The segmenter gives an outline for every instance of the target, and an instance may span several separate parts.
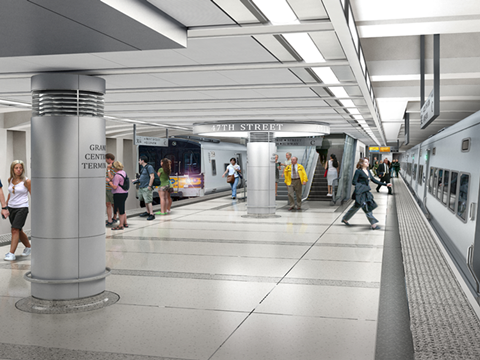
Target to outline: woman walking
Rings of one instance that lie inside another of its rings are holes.
[[[345,225],[350,226],[349,220],[353,217],[358,210],[362,208],[366,215],[371,225],[371,230],[376,230],[380,229],[377,219],[373,216],[372,212],[377,206],[371,193],[371,189],[369,185],[370,180],[379,185],[389,186],[390,188],[391,184],[383,183],[375,179],[369,170],[369,162],[368,158],[360,158],[352,183],[355,187],[354,194],[355,203],[348,211],[343,218],[342,221]]]
[[[233,176],[232,182],[228,181],[229,180],[227,177],[227,181],[230,183],[232,191],[232,199],[236,199],[237,185],[238,187],[239,177],[239,173],[241,173],[241,171],[240,166],[236,164],[236,160],[235,158],[231,158],[230,160],[230,164],[222,176],[223,178],[228,173],[229,178]]]
[[[332,193],[333,181],[338,178],[339,168],[338,160],[334,154],[331,154],[330,157],[329,161],[326,163],[325,168],[327,170],[328,192],[327,197],[328,195],[330,197],[334,195]]]
[[[169,179],[169,188],[167,192],[167,214],[170,214],[171,210],[172,201],[171,194],[174,190],[172,186],[171,187],[170,177]],[[167,160],[169,165],[170,171],[171,173],[172,166],[171,168],[172,161],[169,159],[165,159]]]
[[[3,260],[10,261],[16,260],[15,252],[20,241],[24,244],[25,248],[23,251],[22,256],[28,256],[31,252],[31,245],[26,234],[23,231],[23,227],[26,221],[29,210],[29,205],[28,194],[31,193],[31,181],[25,177],[25,169],[23,161],[19,160],[12,161],[10,168],[10,177],[8,180],[8,185],[9,194],[6,203],[8,208],[9,218],[11,225],[11,231],[12,237],[10,250]]]
[[[160,179],[160,185],[159,192],[161,204],[161,212],[156,214],[163,215],[168,215],[167,209],[169,208],[168,203],[169,202],[168,197],[169,197],[170,181],[169,177],[171,172],[170,161],[165,158],[161,160],[161,167],[158,171],[158,175]]]
[[[119,213],[119,224],[115,227],[112,228],[112,230],[122,230],[128,226],[126,222],[125,203],[128,196],[128,190],[125,190],[121,187],[124,183],[127,176],[124,170],[124,165],[118,161],[113,162],[113,167],[115,170],[115,174],[113,179],[107,178],[107,183],[112,189],[113,198],[114,202],[114,213]]]

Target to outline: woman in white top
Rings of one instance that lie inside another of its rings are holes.
[[[332,189],[333,181],[338,178],[339,165],[335,155],[331,153],[330,158],[330,159],[326,164],[325,169],[328,169],[327,174],[328,188],[328,192],[327,196],[332,196]]]
[[[10,252],[6,254],[4,260],[8,261],[12,261],[16,259],[15,253],[19,240],[24,244],[25,248],[21,256],[28,256],[31,252],[31,245],[26,234],[22,231],[29,211],[29,205],[28,194],[31,193],[31,181],[25,177],[25,169],[23,161],[19,160],[12,161],[10,168],[10,177],[8,180],[8,187],[9,193],[7,203],[9,214],[9,219],[11,223],[11,232],[12,236]]]
[[[236,199],[236,194],[237,188],[239,181],[239,173],[241,173],[241,171],[240,166],[236,164],[236,159],[231,157],[230,161],[230,165],[228,165],[226,170],[222,176],[223,178],[228,172],[228,176],[234,176],[234,182],[230,183],[232,191],[232,199]]]

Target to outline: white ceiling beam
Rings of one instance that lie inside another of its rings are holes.
[[[276,35],[292,33],[303,33],[323,31],[335,31],[330,21],[327,19],[318,21],[287,25],[272,25],[268,24],[262,25],[232,26],[224,27],[210,27],[188,28],[188,39],[199,38],[211,38],[234,37],[244,36],[267,35]]]

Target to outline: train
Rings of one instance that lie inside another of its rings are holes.
[[[230,162],[230,158],[235,158],[241,168],[245,180],[247,175],[246,163],[247,149],[245,145],[191,136],[184,137],[174,137],[168,139],[168,147],[148,146],[142,145],[138,146],[138,157],[145,155],[148,159],[148,163],[153,166],[156,172],[160,167],[160,163],[163,158],[171,159],[172,165],[170,181],[173,190],[172,197],[183,198],[198,197],[217,192],[230,190],[230,186],[222,176]],[[154,204],[159,203],[158,189],[154,189]],[[238,187],[243,187],[246,181],[242,180]]]
[[[401,174],[434,229],[450,254],[473,293],[478,297],[480,289],[480,231],[477,210],[479,199],[480,168],[477,156],[480,152],[480,111],[451,126],[441,130],[421,143],[413,147],[400,156]]]

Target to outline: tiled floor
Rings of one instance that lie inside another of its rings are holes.
[[[283,203],[278,203],[278,218],[264,219],[245,218],[246,203],[225,198],[221,198],[174,209],[170,216],[159,216],[151,223],[139,217],[129,219],[130,228],[122,232],[107,230],[107,266],[112,267],[113,273],[107,280],[107,289],[119,294],[121,298],[117,304],[104,309],[85,313],[61,315],[39,315],[21,312],[15,308],[15,302],[30,295],[29,284],[21,278],[30,267],[30,260],[0,264],[0,359],[178,359],[253,360],[374,359],[384,232],[370,230],[366,217],[360,210],[350,222],[355,226],[347,227],[339,222],[343,213],[325,203],[306,203],[302,212],[288,212]],[[383,193],[374,195],[379,207],[374,213],[381,225],[385,223],[387,196]]]

